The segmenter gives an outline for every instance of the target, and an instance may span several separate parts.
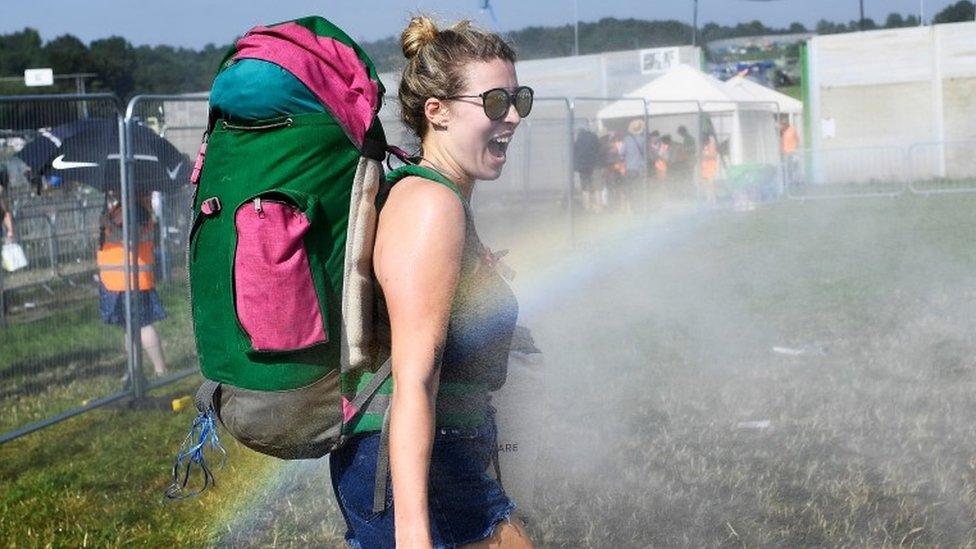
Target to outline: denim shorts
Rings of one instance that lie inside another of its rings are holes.
[[[139,323],[141,328],[165,319],[167,315],[160,298],[155,289],[138,291],[133,293],[133,305],[139,307]],[[99,310],[103,323],[110,325],[125,326],[125,319],[124,292],[116,292],[106,289],[104,285],[99,283]]]
[[[489,538],[496,525],[508,519],[515,508],[492,473],[491,465],[496,452],[496,433],[494,420],[489,413],[489,420],[479,428],[438,428],[435,434],[429,476],[429,513],[433,545],[437,548],[451,548]],[[392,483],[387,481],[386,509],[378,514],[372,511],[374,483],[379,439],[379,432],[354,436],[340,449],[330,454],[330,465],[333,487],[347,526],[346,540],[350,547],[357,549],[391,548],[395,546]]]

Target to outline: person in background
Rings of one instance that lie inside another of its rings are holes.
[[[718,176],[720,163],[718,144],[716,137],[714,133],[709,133],[704,136],[704,140],[701,153],[701,178],[702,190],[706,203],[710,206],[714,206],[716,202],[716,197],[715,182]]]
[[[780,120],[781,150],[784,160],[784,167],[787,185],[792,185],[799,182],[799,161],[797,152],[799,148],[800,142],[798,132],[791,123],[788,115],[783,115]]]
[[[678,135],[681,139],[680,145],[680,149],[685,159],[689,160],[695,156],[696,152],[696,141],[685,126],[680,125],[677,130]]]
[[[657,159],[654,164],[655,168],[655,173],[657,180],[663,184],[667,183],[669,166],[671,158],[671,153],[672,139],[670,134],[666,134],[661,139],[658,151]]]
[[[661,139],[660,132],[657,130],[653,130],[648,136],[648,153],[647,157],[648,163],[648,170],[653,172],[654,166],[660,155]]]
[[[599,138],[588,128],[588,123],[584,121],[578,133],[574,146],[574,157],[575,169],[579,176],[583,207],[584,211],[598,211],[600,204],[600,191],[594,181],[593,174],[601,159]]]
[[[628,124],[628,128],[623,141],[623,157],[625,169],[622,185],[622,206],[624,211],[632,213],[638,201],[644,190],[644,176],[646,172],[646,155],[647,148],[644,119],[635,118]]]
[[[2,227],[4,231],[3,243],[15,243],[17,239],[14,222],[8,195],[10,183],[10,177],[6,165],[0,165],[0,218],[2,218]]]
[[[687,194],[688,186],[693,184],[693,169],[697,160],[697,145],[696,141],[685,126],[681,125],[677,129],[678,138],[681,140],[673,146],[671,160],[669,163],[673,178],[679,180],[683,188],[683,194]]]
[[[149,195],[140,196],[135,211],[135,225],[139,231],[139,242],[136,256],[137,264],[131,266],[134,270],[128,285],[124,275],[125,250],[122,236],[122,205],[113,193],[108,193],[106,207],[100,220],[99,247],[96,258],[99,274],[99,307],[102,320],[105,324],[126,327],[124,294],[127,286],[135,290],[132,294],[133,304],[137,307],[142,347],[152,362],[155,374],[159,376],[165,374],[167,370],[162,351],[161,340],[152,324],[166,318],[166,313],[155,287],[155,253],[154,248],[155,224]]]
[[[646,163],[647,185],[649,196],[649,202],[653,204],[661,204],[666,198],[666,191],[655,176],[656,170],[655,166],[660,158],[661,146],[661,138],[659,130],[653,130],[648,135],[646,157]]]
[[[621,134],[617,132],[611,132],[604,136],[602,148],[605,166],[604,181],[604,205],[613,208],[621,208],[623,199],[621,195],[624,175],[626,171],[623,155],[624,146]]]

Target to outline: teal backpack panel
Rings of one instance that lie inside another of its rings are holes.
[[[324,108],[318,100],[302,82],[288,71],[273,63],[258,59],[242,59],[234,62],[218,74],[213,83],[210,94],[210,107],[216,117],[232,121],[253,121],[274,118],[291,114],[325,112]]]

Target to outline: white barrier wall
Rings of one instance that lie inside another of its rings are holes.
[[[681,64],[699,67],[701,63],[701,51],[699,47],[684,46],[671,48],[657,48],[645,50],[633,50],[567,57],[521,61],[517,62],[516,69],[520,83],[533,87],[537,97],[620,97],[645,84],[664,73],[667,68]],[[379,74],[390,95],[396,96],[400,76],[397,71]]]
[[[976,140],[976,42],[976,23],[967,22],[932,26],[873,31],[814,37],[808,43],[808,78],[810,99],[811,149],[854,149],[864,147],[911,147],[917,144]],[[971,155],[959,154],[960,147],[941,146],[929,147],[930,152],[915,167],[920,177],[975,176],[976,170]],[[826,169],[820,169],[821,181]]]

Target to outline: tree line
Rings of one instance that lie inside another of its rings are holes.
[[[134,93],[186,93],[209,89],[214,71],[229,46],[207,45],[199,50],[166,46],[135,46],[118,36],[95,40],[86,44],[73,35],[65,34],[45,43],[36,29],[26,28],[21,31],[0,36],[0,76],[20,76],[27,68],[52,67],[56,74],[91,73],[97,75],[89,82],[88,91],[109,91],[124,99]],[[692,32],[691,25],[675,20],[661,21],[605,18],[595,22],[581,22],[579,26],[579,46],[581,55],[631,49],[689,44]],[[919,23],[917,16],[891,13],[882,24],[871,19],[839,23],[821,20],[812,30],[797,22],[785,28],[770,28],[757,20],[728,27],[709,22],[699,29],[699,40],[704,44],[716,40],[748,36],[811,32],[826,34],[875,29],[913,26]],[[507,33],[507,37],[516,45],[520,59],[534,59],[572,55],[574,32],[572,24],[553,27],[530,27]],[[403,60],[396,37],[361,43],[381,72],[400,69]],[[961,0],[936,14],[932,23],[973,21],[976,9],[972,0]],[[74,91],[74,83],[59,81],[55,87],[31,89],[32,92],[51,93]],[[4,82],[0,84],[0,94],[26,93],[23,83]]]

